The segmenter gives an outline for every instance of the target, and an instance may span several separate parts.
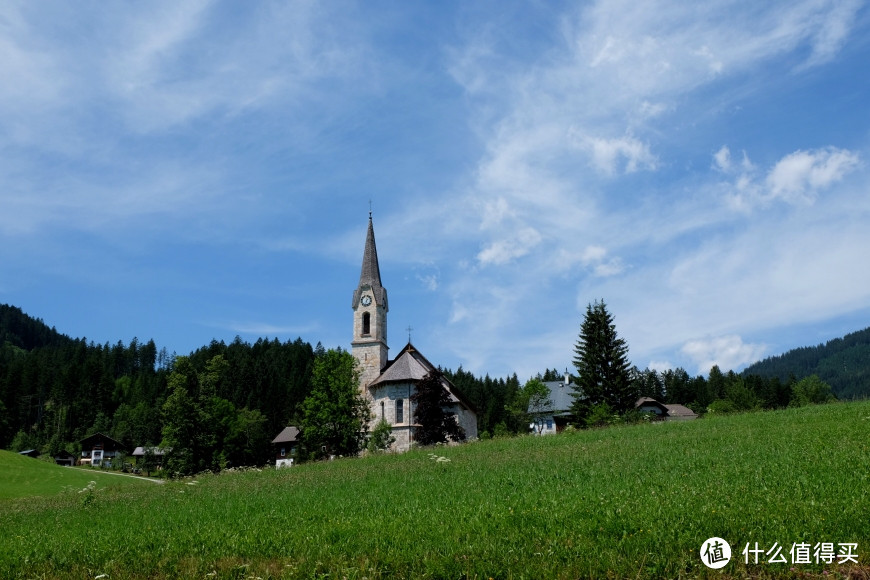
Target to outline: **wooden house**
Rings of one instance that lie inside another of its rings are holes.
[[[275,452],[275,462],[276,468],[292,466],[296,457],[298,447],[300,431],[296,426],[286,426],[272,441],[272,445]]]
[[[82,449],[79,464],[84,465],[103,466],[110,467],[113,459],[117,456],[119,452],[124,452],[125,448],[122,443],[102,433],[96,433],[87,437],[80,442]]]

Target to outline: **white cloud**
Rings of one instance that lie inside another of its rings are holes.
[[[769,191],[769,197],[782,199],[786,201],[812,200],[819,191],[840,180],[859,165],[859,156],[855,153],[846,150],[830,147],[826,149],[811,151],[797,151],[785,157],[776,164],[768,174],[765,181]]]
[[[611,139],[595,138],[585,138],[586,146],[591,149],[593,164],[601,172],[607,175],[614,175],[620,168],[624,168],[624,173],[632,173],[641,169],[655,170],[657,166],[657,158],[651,153],[648,145],[631,136]]]
[[[651,360],[647,366],[650,370],[654,370],[660,373],[673,369],[674,367],[669,361]]]
[[[718,152],[714,154],[714,167],[720,171],[725,172],[729,172],[731,167],[731,157],[730,150],[727,146],[723,145]]]
[[[775,164],[763,178],[744,152],[739,172],[730,161],[730,151],[724,146],[714,156],[714,167],[723,172],[736,175],[732,183],[727,185],[726,199],[735,210],[748,211],[758,207],[767,207],[776,200],[791,204],[812,204],[819,194],[842,180],[861,166],[861,160],[858,153],[834,147],[808,151],[799,150],[784,157]]]
[[[479,262],[485,265],[503,265],[515,259],[526,255],[534,249],[541,241],[541,235],[534,228],[526,227],[517,232],[515,237],[504,238],[491,243],[483,250],[478,254],[477,258]]]
[[[744,343],[739,335],[727,335],[718,337],[691,340],[684,344],[681,351],[695,362],[699,373],[707,374],[712,367],[717,364],[722,371],[736,370],[743,366],[759,360],[765,354],[766,346],[762,344],[752,344]]]
[[[432,291],[436,291],[438,288],[438,278],[436,274],[425,275],[417,274],[416,278],[427,290]]]

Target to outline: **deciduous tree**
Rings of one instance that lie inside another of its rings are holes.
[[[313,457],[320,457],[326,454],[339,455],[356,455],[362,448],[370,415],[369,407],[359,392],[359,375],[354,357],[349,353],[341,349],[334,350],[330,349],[315,359],[311,381],[311,392],[302,404],[301,432],[304,444]]]

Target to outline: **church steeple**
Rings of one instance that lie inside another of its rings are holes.
[[[387,293],[381,282],[372,217],[370,212],[359,283],[353,294],[352,307],[354,311],[354,332],[351,351],[358,362],[360,373],[360,387],[365,393],[365,388],[378,377],[388,361],[387,332],[386,316],[388,311]]]
[[[357,289],[354,293],[352,307],[355,307],[360,300],[364,288],[371,288],[375,294],[374,299],[388,310],[386,290],[382,287],[372,217],[370,211],[367,234],[364,249],[362,264],[359,282]]]

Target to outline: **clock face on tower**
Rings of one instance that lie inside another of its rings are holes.
[[[364,306],[368,306],[371,304],[372,300],[371,296],[367,295],[363,295],[360,302]]]

